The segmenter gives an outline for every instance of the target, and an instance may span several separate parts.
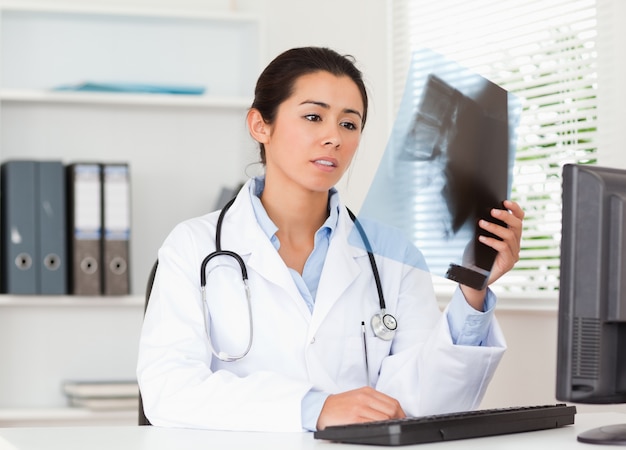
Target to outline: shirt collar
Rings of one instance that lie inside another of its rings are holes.
[[[249,188],[250,198],[257,221],[266,235],[273,241],[275,238],[275,234],[278,229],[269,217],[261,202],[260,198],[265,186],[265,176],[259,176],[252,179]],[[329,216],[318,232],[326,228],[329,239],[334,234],[339,218],[339,197],[337,189],[333,187],[329,190]]]

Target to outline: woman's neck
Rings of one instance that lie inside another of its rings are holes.
[[[320,192],[306,191],[299,189],[287,189],[273,185],[266,180],[265,188],[261,196],[261,201],[268,215],[278,229],[276,235],[280,242],[279,254],[288,266],[302,274],[303,267],[313,249],[315,233],[324,223],[328,216],[328,192]]]
[[[265,188],[261,195],[261,201],[268,215],[278,228],[287,230],[293,228],[303,231],[315,233],[322,225],[328,217],[328,192],[315,192],[298,189],[288,189],[274,185],[266,181]]]

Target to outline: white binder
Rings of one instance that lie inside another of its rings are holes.
[[[128,295],[130,291],[129,266],[130,218],[131,213],[130,206],[130,184],[129,167],[127,163],[102,164],[102,191],[103,237],[102,256],[103,294],[108,295]]]
[[[70,247],[70,293],[77,295],[102,295],[101,267],[102,207],[101,196],[102,192],[101,181],[101,166],[97,163],[74,163],[67,166],[69,219],[70,233],[69,241]]]

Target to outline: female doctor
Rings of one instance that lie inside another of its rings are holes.
[[[265,175],[248,181],[227,209],[185,221],[174,228],[158,252],[159,265],[141,334],[137,373],[146,415],[153,425],[231,430],[292,431],[321,429],[330,425],[475,409],[479,404],[506,346],[493,314],[495,303],[493,292],[460,285],[443,314],[438,309],[431,280],[418,250],[395,232],[375,223],[362,223],[363,235],[375,253],[373,265],[364,245],[350,237],[356,226],[334,187],[349,166],[356,152],[367,117],[368,99],[362,76],[351,59],[326,48],[306,47],[286,51],[271,62],[258,79],[254,101],[247,115],[248,132],[259,144]],[[519,256],[523,211],[515,202],[505,201],[506,210],[492,210],[493,217],[506,223],[507,228],[482,220],[478,226],[501,239],[484,237],[482,242],[498,251],[489,282],[493,282],[513,267]],[[402,258],[382,257],[390,249]],[[379,299],[376,270],[384,303]]]

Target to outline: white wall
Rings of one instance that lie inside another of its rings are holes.
[[[602,8],[598,18],[598,52],[599,56],[598,67],[599,77],[598,81],[599,97],[599,128],[602,132],[598,143],[600,151],[599,164],[612,167],[626,168],[626,147],[621,135],[626,119],[626,87],[624,83],[626,79],[626,58],[624,50],[624,43],[626,43],[626,28],[624,24],[626,17],[626,3],[622,0],[598,0]]]

